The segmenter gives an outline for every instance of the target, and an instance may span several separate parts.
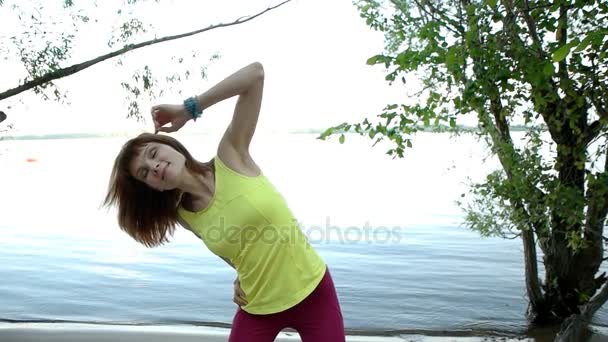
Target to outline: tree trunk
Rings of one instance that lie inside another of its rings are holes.
[[[558,198],[552,206],[551,211],[551,223],[552,231],[545,249],[544,261],[546,274],[545,281],[545,307],[535,308],[537,312],[535,324],[550,324],[561,323],[569,317],[580,313],[579,304],[586,302],[589,297],[594,294],[601,285],[596,282],[595,275],[603,257],[594,252],[594,248],[584,248],[574,249],[570,244],[569,234],[583,235],[583,221],[574,218],[584,212],[585,194],[585,169],[577,166],[580,159],[586,155],[585,146],[581,146],[577,136],[565,125],[560,128],[561,135],[560,139],[563,143],[558,145],[558,152],[556,165],[561,192],[555,194]],[[559,113],[559,117],[565,118],[565,113]]]
[[[538,276],[536,245],[533,230],[527,229],[522,232],[522,238],[524,249],[525,271],[526,288],[530,304],[528,310],[528,318],[532,321],[536,321],[537,311],[545,311],[541,308],[545,307]],[[532,309],[537,307],[537,310]]]

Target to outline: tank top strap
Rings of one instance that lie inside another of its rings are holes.
[[[221,192],[221,196],[227,199],[232,198],[250,190],[265,184],[265,177],[263,173],[257,176],[249,176],[241,174],[229,167],[216,155],[214,159],[216,183],[216,191]]]

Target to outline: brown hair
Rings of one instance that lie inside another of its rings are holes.
[[[195,172],[202,174],[207,171],[213,171],[213,162],[202,163],[194,159],[182,143],[169,136],[147,133],[143,133],[138,136],[126,142],[116,158],[111,174],[107,194],[104,202],[104,206],[118,205],[118,222],[121,229],[127,233],[134,239],[148,247],[155,247],[169,241],[168,236],[173,235],[178,218],[177,210],[183,194],[179,189],[160,191],[153,189],[130,174],[129,166],[134,157],[138,155],[144,145],[152,142],[166,144],[185,156],[185,167]]]

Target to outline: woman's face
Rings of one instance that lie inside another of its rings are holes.
[[[185,166],[185,157],[180,153],[171,147],[165,144],[154,142],[150,142],[142,146],[138,153],[133,159],[129,167],[130,174],[137,179],[143,182],[152,188],[159,191],[170,190],[177,188],[181,174]]]

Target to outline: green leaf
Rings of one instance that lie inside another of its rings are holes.
[[[396,60],[397,64],[401,66],[405,66],[410,64],[410,60],[412,59],[413,55],[409,50],[405,50],[397,55]]]
[[[335,128],[331,127],[329,128],[327,128],[322,134],[317,138],[321,140],[326,140],[326,138],[332,134],[333,134]]]
[[[568,45],[564,45],[554,52],[552,60],[554,61],[552,62],[559,62],[563,60],[569,53],[570,49],[570,46]]]
[[[575,52],[580,52],[584,50],[585,50],[586,47],[590,45],[593,40],[595,34],[591,33],[587,35],[574,51]]]
[[[555,68],[553,64],[554,63],[548,62],[550,63],[546,63],[543,69],[543,73],[547,76],[552,76],[555,72]]]
[[[367,65],[373,65],[378,64],[382,62],[383,56],[381,55],[376,55],[371,57],[366,61]]]
[[[341,137],[340,135],[339,140],[340,144],[343,144],[345,140],[345,138],[344,134],[341,134]]]
[[[394,109],[398,108],[398,104],[390,104],[392,105],[387,105],[385,108],[385,110],[396,110]]]
[[[578,45],[578,40],[574,41],[564,45],[558,49],[553,53],[553,61],[555,62],[559,62],[566,58],[570,51],[574,46]]]
[[[491,8],[495,9],[497,5],[497,0],[486,0],[486,2]]]
[[[456,70],[458,66],[459,63],[456,49],[454,48],[449,48],[445,56],[445,60],[446,68],[450,71]]]

